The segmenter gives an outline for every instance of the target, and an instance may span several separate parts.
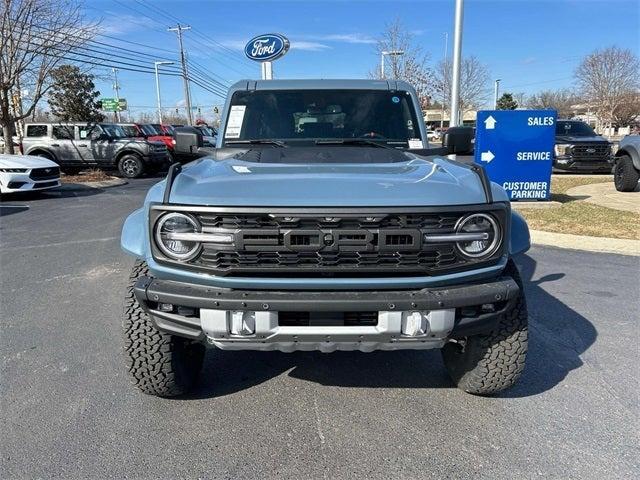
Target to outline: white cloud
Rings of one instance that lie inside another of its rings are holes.
[[[291,49],[309,51],[320,51],[332,48],[327,45],[318,42],[302,41],[291,40]]]
[[[537,62],[537,58],[532,56],[531,57],[527,57],[521,60],[521,63],[525,65],[533,64],[533,63]]]
[[[104,20],[100,24],[100,33],[108,35],[116,35],[130,32],[141,29],[149,29],[149,21],[137,16],[130,15],[111,12],[105,12],[106,15]]]
[[[348,33],[344,34],[335,34],[319,35],[317,36],[313,35],[308,37],[314,39],[324,41],[331,41],[348,43],[355,44],[372,44],[376,43],[376,40],[370,36],[359,33]]]

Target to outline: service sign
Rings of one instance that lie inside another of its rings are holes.
[[[290,47],[290,43],[288,39],[282,35],[278,34],[265,34],[253,38],[245,45],[245,55],[250,59],[259,62],[265,62],[272,61],[286,54]]]
[[[490,180],[502,186],[508,194],[511,200],[549,200],[555,138],[556,110],[493,110],[478,112],[477,116],[475,148],[475,162],[484,167]]]

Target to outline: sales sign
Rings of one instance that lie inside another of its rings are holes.
[[[479,111],[477,115],[475,150],[475,162],[484,167],[490,180],[500,185],[505,189],[511,200],[549,200],[550,184],[555,138],[556,110],[493,110],[491,111]]]

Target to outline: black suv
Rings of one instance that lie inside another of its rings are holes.
[[[589,172],[611,172],[611,144],[604,138],[596,134],[590,126],[582,121],[572,120],[557,120],[554,156],[554,170]]]

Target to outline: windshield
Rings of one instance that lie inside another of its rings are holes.
[[[145,135],[150,136],[160,135],[160,134],[152,125],[148,124],[143,124],[145,125],[140,125],[140,127],[142,131]]]
[[[103,130],[109,137],[116,138],[125,138],[128,136],[125,132],[121,126],[113,124],[102,124],[100,125]]]
[[[213,130],[210,127],[206,126],[199,126],[195,127],[198,128],[203,134],[204,135],[210,136],[214,136],[215,134]]]
[[[121,125],[120,127],[124,132],[127,137],[135,137],[139,136],[138,131],[135,126],[131,125]]]
[[[363,138],[406,148],[410,140],[421,140],[418,119],[409,93],[402,91],[364,90],[321,90],[308,90],[241,91],[233,94],[225,132],[225,143],[238,140],[275,139],[290,143],[323,139],[344,139]]]
[[[582,136],[596,136],[596,134],[590,126],[583,122],[575,121],[558,121],[556,127],[556,134],[559,135]]]

